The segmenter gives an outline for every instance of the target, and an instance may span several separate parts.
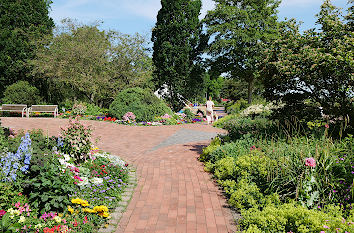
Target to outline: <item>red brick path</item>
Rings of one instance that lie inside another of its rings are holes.
[[[124,232],[128,233],[149,232],[183,232],[192,233],[196,232],[205,233],[217,232],[222,233],[232,232],[236,230],[230,210],[226,206],[226,202],[220,191],[211,179],[209,174],[203,171],[203,166],[197,159],[202,147],[207,145],[209,141],[164,147],[153,151],[151,149],[180,129],[185,128],[198,131],[217,132],[221,131],[206,125],[190,125],[147,127],[138,127],[119,125],[106,122],[89,121],[84,123],[94,125],[94,138],[101,137],[98,146],[105,151],[118,155],[135,166],[137,170],[138,184],[132,199],[120,222],[116,233]],[[61,126],[67,125],[67,120],[48,118],[1,118],[2,126],[14,128],[15,130],[40,128],[50,135],[57,135]]]

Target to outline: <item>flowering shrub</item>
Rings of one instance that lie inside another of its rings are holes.
[[[61,150],[69,155],[74,158],[74,163],[78,163],[82,162],[86,160],[91,149],[91,144],[92,144],[91,140],[92,130],[90,126],[85,126],[77,119],[69,119],[69,127],[61,129],[61,137],[64,143]]]
[[[127,122],[134,121],[135,121],[136,117],[133,112],[128,112],[124,114],[122,118],[123,121],[129,121]]]
[[[72,111],[74,115],[84,115],[87,109],[86,105],[83,103],[75,103],[72,108]]]

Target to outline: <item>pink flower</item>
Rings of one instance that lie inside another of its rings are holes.
[[[329,229],[330,227],[326,225],[323,225],[324,228]]]
[[[4,210],[0,210],[0,217],[1,217],[6,214],[6,211]]]
[[[327,124],[325,124],[325,128],[329,128],[329,125]]]
[[[308,158],[306,158],[305,162],[305,166],[308,166],[313,168],[316,167],[316,160],[312,157]]]

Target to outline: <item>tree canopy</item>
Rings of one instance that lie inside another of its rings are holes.
[[[259,77],[259,65],[263,58],[264,51],[271,41],[277,38],[278,34],[277,11],[280,1],[276,0],[215,0],[216,6],[214,10],[208,12],[204,20],[207,31],[211,39],[207,52],[211,57],[210,61],[212,72],[227,73],[234,79],[240,79],[248,83],[248,98],[249,104],[252,100],[252,92],[256,78]]]
[[[36,76],[47,81],[48,87],[60,92],[63,88],[70,93],[74,92],[75,98],[102,106],[108,106],[113,100],[118,91],[134,86],[141,86],[148,85],[147,82],[151,75],[152,69],[152,64],[145,47],[145,41],[143,37],[138,34],[133,36],[127,35],[112,31],[108,32],[104,31],[98,29],[98,25],[85,25],[81,26],[69,20],[65,20],[63,28],[59,28],[53,38],[47,38],[45,42],[49,41],[50,45],[41,47],[37,52],[37,57],[31,61]],[[66,98],[68,93],[63,93]]]
[[[264,62],[264,69],[262,74],[264,77],[265,95],[268,99],[275,100],[280,100],[287,104],[287,109],[292,111],[284,111],[302,117],[301,119],[305,118],[304,114],[313,119],[317,116],[313,114],[310,116],[310,108],[317,111],[319,117],[321,107],[323,114],[329,115],[331,119],[336,118],[350,117],[350,119],[354,119],[354,108],[351,98],[353,98],[354,92],[353,86],[354,82],[353,76],[354,70],[353,46],[354,42],[353,31],[345,23],[341,15],[340,10],[331,4],[330,1],[326,0],[322,6],[318,18],[317,23],[320,27],[319,31],[313,29],[300,34],[296,22],[292,20],[283,24],[281,33],[282,37],[273,44],[271,49],[267,53],[267,58]]]
[[[52,1],[44,0],[28,0],[24,1],[18,0],[2,0],[0,4],[0,69],[0,96],[6,87],[20,80],[24,80],[29,79],[29,70],[26,65],[27,59],[33,59],[36,49],[36,45],[30,42],[35,39],[51,33],[54,26],[53,20],[48,16],[49,12],[49,6]]]
[[[153,61],[155,68],[153,75],[153,79],[157,89],[166,87],[166,91],[164,97],[174,110],[179,110],[182,104],[182,99],[192,95],[197,85],[201,85],[203,81],[201,68],[196,63],[198,56],[201,29],[198,16],[201,8],[201,0],[161,0],[162,7],[159,11],[157,17],[157,21],[152,33],[153,51]]]

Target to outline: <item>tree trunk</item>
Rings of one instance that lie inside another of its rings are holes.
[[[254,85],[255,79],[254,81],[254,77],[253,77],[249,79],[248,84],[248,104],[250,104],[251,106],[252,102],[252,97]]]

